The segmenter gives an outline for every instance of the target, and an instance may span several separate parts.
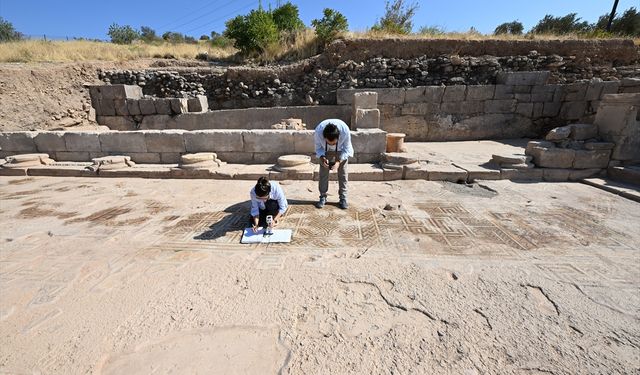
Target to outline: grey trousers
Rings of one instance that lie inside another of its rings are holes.
[[[340,164],[338,171],[339,191],[339,195],[340,199],[347,199],[348,177],[348,159]],[[330,172],[329,168],[325,168],[324,166],[320,164],[319,188],[320,196],[326,198],[328,189]]]

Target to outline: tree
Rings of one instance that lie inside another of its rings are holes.
[[[412,20],[419,7],[418,3],[405,4],[405,0],[395,0],[391,3],[386,0],[385,9],[385,14],[371,29],[377,31],[382,31],[397,34],[407,34],[411,33],[413,25],[412,24]]]
[[[153,42],[158,40],[159,39],[157,35],[155,30],[147,26],[141,26],[140,33],[140,39],[146,42]]]
[[[323,11],[323,19],[315,19],[311,21],[312,25],[315,29],[318,38],[322,45],[326,45],[332,41],[335,40],[338,35],[348,30],[348,23],[346,17],[337,11],[326,7]]]
[[[297,6],[288,2],[283,5],[279,7],[272,11],[272,16],[275,23],[279,31],[293,31],[301,29],[305,27],[304,23],[302,21],[299,17],[299,11]]]
[[[207,35],[204,35],[204,34],[200,36],[199,40],[204,41],[209,41],[210,39],[211,38]]]
[[[130,44],[136,39],[140,38],[140,33],[129,25],[120,26],[114,22],[109,28],[108,33],[111,39],[111,43],[122,44]]]
[[[635,7],[631,7],[624,12],[620,17],[614,17],[611,21],[610,33],[622,36],[640,37],[640,12],[637,11]],[[595,28],[605,30],[611,16],[608,15],[602,15],[597,22]]]
[[[5,42],[19,40],[23,38],[23,35],[19,32],[15,30],[13,25],[9,22],[0,17],[0,42]]]
[[[551,15],[547,15],[541,20],[538,23],[531,31],[532,33],[539,34],[558,34],[581,33],[590,31],[591,26],[587,21],[580,22],[581,18],[577,17],[577,13],[571,13],[562,17],[555,17]]]
[[[223,35],[234,40],[234,46],[244,54],[259,53],[263,52],[268,45],[277,42],[279,36],[277,27],[270,12],[265,11],[261,8],[251,11],[248,15],[244,16],[240,15],[226,22],[226,29]]]
[[[523,34],[524,27],[522,23],[516,20],[511,22],[501,24],[495,28],[494,33],[495,35],[506,34],[519,35]]]

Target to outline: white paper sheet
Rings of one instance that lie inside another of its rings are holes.
[[[291,242],[292,236],[292,230],[288,229],[274,229],[273,234],[264,236],[264,228],[260,228],[260,229],[257,233],[253,233],[252,228],[245,228],[241,241],[242,244],[267,243],[286,243]]]

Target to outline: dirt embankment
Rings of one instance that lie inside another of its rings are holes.
[[[99,62],[91,63],[6,63],[0,64],[0,131],[37,130],[51,130],[70,127],[79,128],[93,128],[97,127],[95,120],[90,118],[89,112],[91,105],[86,85],[100,84],[97,73],[97,69],[111,69],[144,68],[149,66],[150,61],[146,60],[124,63]]]

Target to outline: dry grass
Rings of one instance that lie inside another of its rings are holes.
[[[59,62],[82,61],[125,61],[143,58],[155,58],[172,56],[179,59],[194,59],[198,54],[206,52],[210,57],[219,58],[225,58],[237,52],[232,48],[215,48],[205,43],[193,44],[171,44],[167,43],[155,44],[138,43],[130,45],[119,45],[105,42],[85,41],[47,41],[25,40],[16,42],[0,43],[0,62]]]
[[[286,60],[301,60],[317,54],[318,48],[318,42],[314,30],[308,28],[297,32],[283,35],[279,43],[275,43],[267,47],[263,53],[258,58],[258,60],[268,62]]]

